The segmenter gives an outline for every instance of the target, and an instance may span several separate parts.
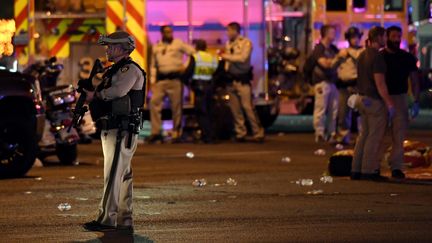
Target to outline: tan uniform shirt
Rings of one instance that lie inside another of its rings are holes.
[[[142,71],[134,64],[127,64],[118,70],[113,76],[111,82],[111,87],[104,89],[100,92],[100,95],[103,100],[110,100],[121,97],[125,96],[131,90],[141,90],[144,84],[144,77]]]
[[[252,42],[248,38],[240,36],[233,41],[228,41],[226,44],[226,51],[225,49],[226,57],[226,65],[225,67],[228,72],[234,74],[244,74],[250,71],[251,65]]]
[[[183,58],[185,54],[190,55],[195,54],[195,49],[191,46],[185,43],[179,39],[175,39],[170,43],[165,43],[161,41],[154,45],[153,49],[151,65],[151,81],[152,83],[156,82],[156,75],[157,71],[163,73],[179,72],[184,69],[183,62],[184,62]]]

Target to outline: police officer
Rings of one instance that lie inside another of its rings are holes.
[[[240,24],[236,22],[233,22],[227,25],[227,33],[229,40],[226,45],[225,53],[221,54],[221,58],[227,62],[225,68],[231,79],[227,85],[227,89],[230,97],[229,104],[233,116],[236,136],[235,137],[236,141],[240,142],[244,142],[247,134],[247,129],[245,125],[245,118],[242,112],[244,112],[251,126],[253,134],[253,140],[256,142],[263,142],[264,138],[264,130],[257,117],[252,101],[252,92],[251,87],[252,73],[251,60],[252,44],[250,40],[240,35],[241,28]]]
[[[212,80],[212,76],[218,66],[218,62],[215,56],[206,51],[207,47],[206,41],[201,39],[197,39],[195,43],[195,47],[198,52],[194,54],[195,62],[195,68],[192,83],[192,88],[194,92],[195,96],[195,110],[202,133],[202,139],[204,143],[211,143],[213,135],[211,125],[211,112],[213,88]]]
[[[173,124],[172,142],[180,142],[181,130],[182,102],[183,97],[181,77],[184,69],[183,58],[185,54],[192,55],[196,50],[191,46],[178,39],[173,39],[173,29],[169,26],[162,26],[160,30],[162,35],[162,40],[153,47],[151,66],[152,95],[150,104],[151,124],[151,135],[148,140],[149,143],[154,143],[158,141],[162,141],[161,128],[162,123],[161,118],[161,113],[163,106],[164,97],[167,95],[170,98]]]
[[[339,94],[337,121],[337,126],[338,130],[337,143],[350,144],[350,134],[352,115],[352,109],[348,106],[347,102],[350,95],[355,92],[355,87],[357,80],[357,61],[358,57],[364,48],[360,46],[360,41],[363,34],[357,27],[350,27],[345,33],[345,38],[349,45],[347,48],[343,49],[337,54],[337,58],[335,60],[337,68],[337,74],[338,76],[336,84]]]
[[[101,139],[104,158],[104,193],[100,205],[99,214],[96,220],[83,224],[84,228],[91,231],[99,231],[122,230],[133,232],[132,210],[132,176],[131,161],[137,146],[137,135],[141,120],[140,118],[139,109],[144,104],[145,73],[138,64],[133,61],[129,56],[135,47],[134,39],[127,32],[118,31],[106,36],[100,36],[98,43],[107,46],[106,54],[109,61],[114,62],[107,70],[103,76],[103,81],[97,87],[90,104],[90,109],[92,116],[101,132]],[[92,84],[78,84],[85,86],[85,90],[92,90]]]

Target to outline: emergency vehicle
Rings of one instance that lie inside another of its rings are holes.
[[[160,38],[159,27],[166,24],[173,26],[175,37],[191,43],[193,39],[201,38],[206,40],[211,52],[216,53],[216,49],[222,49],[226,40],[225,25],[235,20],[244,27],[243,34],[252,40],[253,46],[252,63],[254,67],[254,77],[253,86],[258,112],[261,117],[272,117],[266,124],[271,124],[279,112],[278,97],[299,97],[308,91],[301,87],[290,90],[272,90],[272,82],[269,78],[268,50],[280,44],[299,50],[299,57],[293,65],[301,66],[304,59],[319,39],[319,29],[324,24],[334,24],[337,28],[337,46],[342,47],[347,45],[342,34],[351,26],[358,26],[365,34],[373,25],[382,25],[386,27],[393,25],[400,26],[404,32],[403,47],[408,47],[408,18],[411,7],[410,2],[423,2],[403,0],[312,0],[308,1],[296,0],[110,0],[46,0],[42,1],[26,0],[7,0],[14,5],[14,17],[17,27],[15,38],[16,57],[22,67],[42,56],[56,56],[64,62],[65,68],[62,82],[74,84],[80,78],[87,76],[95,58],[104,57],[103,48],[96,45],[95,41],[99,35],[112,32],[119,28],[124,29],[132,33],[137,41],[137,48],[132,55],[137,62],[146,67],[152,43],[156,43]],[[185,105],[190,107],[194,96],[186,92]],[[289,109],[288,113],[299,114],[299,109]]]

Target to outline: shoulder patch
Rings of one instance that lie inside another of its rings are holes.
[[[121,72],[124,73],[128,71],[129,70],[129,66],[125,66],[121,68]]]

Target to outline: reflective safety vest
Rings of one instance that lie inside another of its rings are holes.
[[[194,55],[195,61],[195,68],[193,78],[195,80],[203,80],[207,81],[211,80],[212,76],[215,71],[217,67],[218,63],[215,57],[209,53],[204,51],[199,51]]]

